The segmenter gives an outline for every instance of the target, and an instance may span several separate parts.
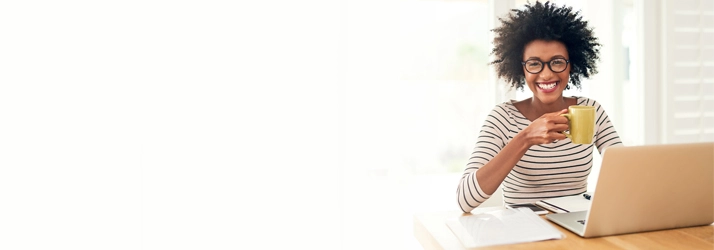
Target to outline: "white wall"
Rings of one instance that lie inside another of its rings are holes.
[[[340,1],[277,1],[264,2],[216,1],[31,1],[5,2],[0,10],[0,126],[0,219],[1,249],[269,249],[292,248],[333,249],[341,247],[341,191],[341,87],[343,51],[341,32],[344,7]]]

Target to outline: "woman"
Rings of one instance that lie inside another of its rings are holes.
[[[595,73],[600,45],[585,21],[569,7],[558,7],[552,4],[536,2],[525,6],[524,10],[515,10],[505,19],[500,19],[502,26],[493,30],[497,33],[493,53],[497,59],[491,63],[496,65],[498,76],[506,80],[513,88],[522,89],[526,85],[534,97],[519,101],[511,101],[498,105],[491,111],[483,125],[474,150],[464,172],[457,190],[458,203],[464,212],[469,212],[489,198],[502,183],[504,200],[507,204],[530,203],[543,199],[584,193],[587,188],[587,179],[593,163],[592,158],[593,145],[601,153],[610,146],[622,144],[620,139],[603,108],[594,100],[583,97],[563,97],[563,91],[573,86],[580,89],[581,79]],[[574,144],[561,132],[568,130],[568,119],[559,115],[566,113],[569,105],[596,106],[596,129],[592,145]]]

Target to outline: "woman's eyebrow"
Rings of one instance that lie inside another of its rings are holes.
[[[557,55],[553,56],[550,58],[551,60],[557,58],[566,58],[565,56],[561,55]],[[535,59],[537,60],[541,60],[541,58],[539,57],[530,57],[524,60],[528,60]]]

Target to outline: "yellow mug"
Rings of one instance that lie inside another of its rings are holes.
[[[580,106],[574,105],[568,107],[569,113],[560,115],[569,119],[569,132],[563,132],[568,139],[569,137],[574,144],[591,144],[594,136],[595,128],[595,123],[596,111],[594,106]]]

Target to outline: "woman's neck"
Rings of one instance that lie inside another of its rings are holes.
[[[563,96],[556,101],[552,103],[548,103],[548,104],[540,102],[537,98],[531,98],[530,104],[532,111],[538,118],[544,114],[548,113],[557,112],[568,108],[569,105]]]

